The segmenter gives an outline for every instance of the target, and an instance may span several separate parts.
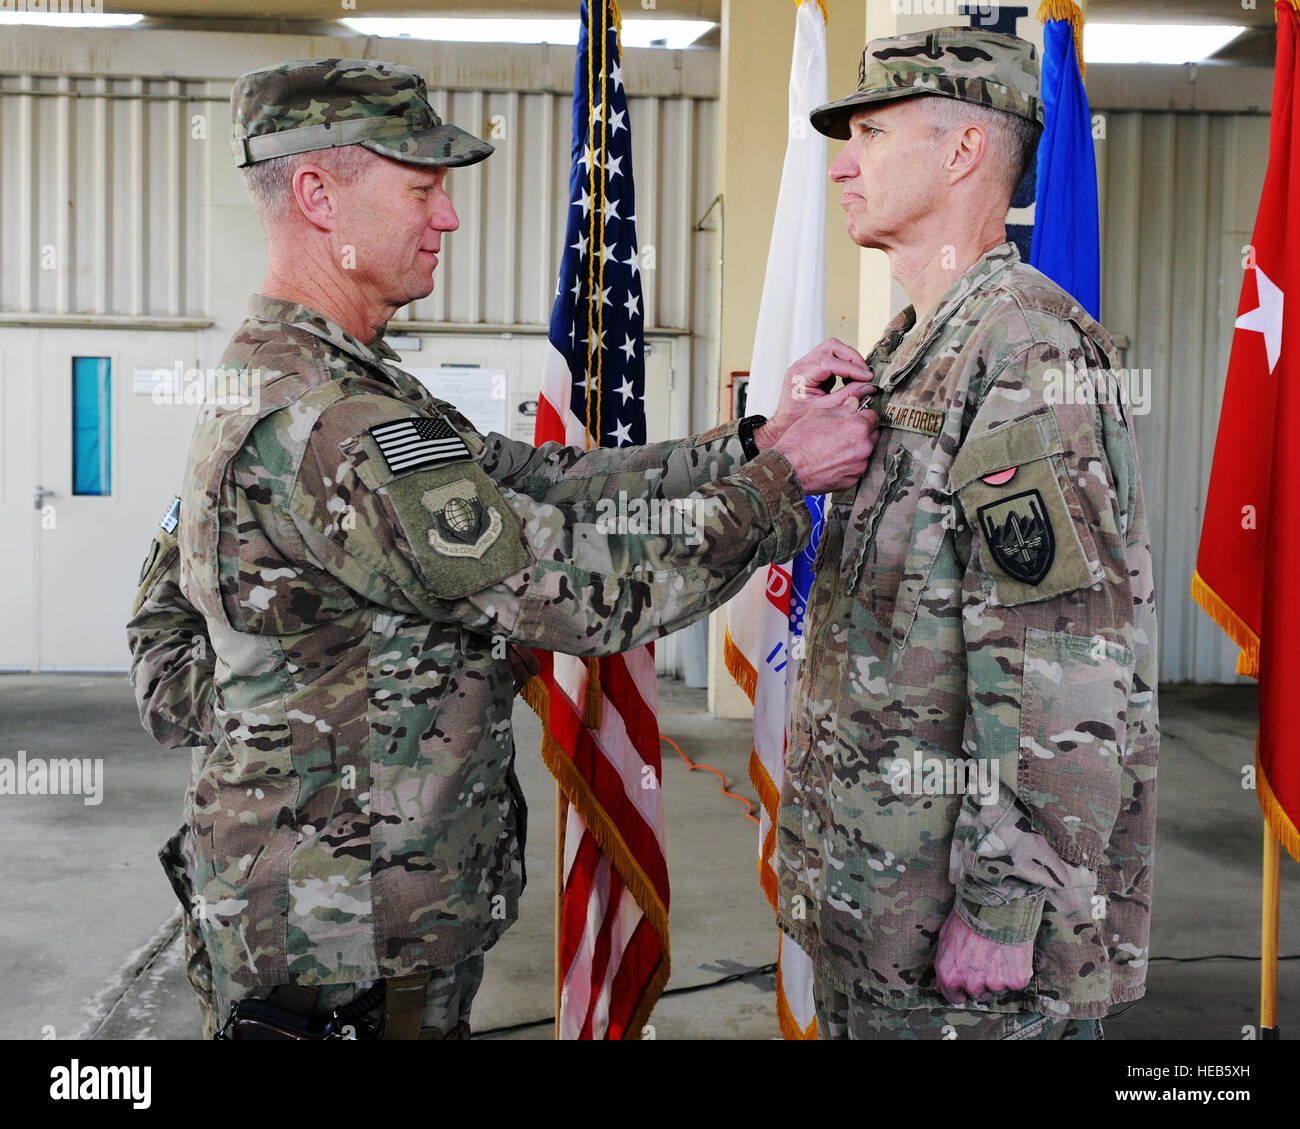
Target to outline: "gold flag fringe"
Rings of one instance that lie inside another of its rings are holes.
[[[778,950],[777,983],[777,1007],[778,1023],[784,1039],[792,1041],[812,1041],[818,1039],[818,1023],[815,1017],[807,1029],[802,1028],[790,1009],[787,999],[780,962],[780,950]],[[783,934],[780,944],[785,944]]]
[[[1245,622],[1209,585],[1198,572],[1194,572],[1191,593],[1192,598],[1224,631],[1241,649],[1237,662],[1237,674],[1259,678],[1260,644],[1259,637]]]
[[[1292,9],[1300,16],[1300,0],[1281,0],[1281,2],[1289,4]],[[1275,23],[1279,18],[1278,9],[1275,7],[1274,11],[1275,15]]]
[[[1256,755],[1256,787],[1258,799],[1266,821],[1274,834],[1293,860],[1300,862],[1300,832],[1275,795],[1268,780],[1260,759],[1259,750],[1259,739],[1257,734]]]
[[[1081,10],[1073,0],[1043,0],[1037,14],[1038,20],[1044,24],[1049,20],[1063,20],[1072,25],[1077,63],[1081,78],[1086,78],[1086,69],[1083,50],[1083,31],[1084,17]]]
[[[751,747],[749,778],[769,819],[769,829],[761,846],[757,863],[760,885],[774,913],[778,910],[778,885],[776,873],[767,862],[774,850],[779,804],[779,790],[758,755],[755,747]],[[757,673],[726,630],[724,636],[724,662],[729,672],[753,704],[756,695]],[[807,1029],[803,1029],[789,1008],[784,986],[778,950],[777,983],[777,1018],[782,1037],[787,1040],[814,1040],[818,1037],[816,1018]],[[783,936],[779,936],[779,945],[784,943]]]
[[[724,634],[724,662],[728,671],[746,694],[752,705],[755,699],[757,684],[757,672],[731,637],[728,628]]]
[[[550,705],[549,689],[539,676],[533,676],[520,693],[525,702],[541,718],[543,728],[541,755],[567,801],[575,806],[585,826],[622,877],[625,884],[659,938],[663,955],[651,978],[625,1031],[624,1039],[638,1040],[670,977],[671,967],[667,911],[655,887],[592,793],[588,784],[549,729]]]
[[[776,912],[778,904],[776,875],[767,862],[774,845],[777,814],[779,803],[779,791],[757,753],[756,747],[752,746],[749,761],[749,778],[769,819],[769,831],[761,846],[757,866],[761,888],[767,897],[772,909]],[[724,663],[728,671],[753,704],[756,696],[757,672],[731,637],[728,628],[724,633]]]
[[[829,19],[825,0],[814,0],[822,14],[824,23],[828,24]],[[795,8],[798,8],[806,1],[804,0],[793,0]],[[1300,3],[1300,0],[1295,1]]]

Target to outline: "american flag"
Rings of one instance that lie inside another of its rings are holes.
[[[544,722],[543,755],[566,801],[557,974],[561,979],[558,1037],[572,1039],[638,1038],[669,976],[668,884],[661,784],[662,778],[653,649],[648,646],[612,658],[584,660],[539,652],[543,692],[527,695]],[[573,107],[572,161],[566,238],[549,333],[549,350],[535,433],[537,446],[552,440],[585,448],[642,445],[646,440],[642,293],[636,236],[630,125],[622,72],[617,12],[612,0],[582,0]]]

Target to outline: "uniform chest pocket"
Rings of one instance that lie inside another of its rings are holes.
[[[1097,583],[1103,578],[1095,542],[1066,470],[1060,433],[1053,414],[1048,410],[1011,423],[967,442],[954,461],[949,480],[970,525],[986,592],[993,604],[1008,606],[1044,600]]]
[[[911,458],[907,448],[898,442],[885,456],[881,471],[869,471],[847,516],[840,563],[845,593],[851,594],[857,591],[867,565],[873,582],[879,583],[878,568],[882,563],[887,569],[888,551],[883,558],[876,545],[882,533],[888,545],[895,542],[897,514],[889,512],[894,504],[903,500],[911,485],[909,474]]]
[[[854,596],[854,618],[875,634],[886,635],[892,647],[902,648],[909,636],[923,594],[929,585],[948,530],[952,527],[952,507],[943,483],[932,481],[933,439],[898,436],[887,459],[881,487],[869,506],[856,507],[849,520],[842,562],[845,592]]]

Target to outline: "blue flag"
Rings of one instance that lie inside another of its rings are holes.
[[[1037,151],[1037,202],[1030,262],[1078,300],[1094,318],[1100,318],[1100,244],[1097,178],[1090,109],[1076,59],[1073,28],[1067,20],[1050,20],[1045,24],[1042,69],[1042,94],[1046,123]]]

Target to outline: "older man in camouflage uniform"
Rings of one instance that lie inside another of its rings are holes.
[[[387,985],[384,1038],[464,1036],[485,952],[515,919],[522,882],[522,800],[512,775],[510,640],[586,656],[621,652],[698,619],[738,590],[755,567],[794,556],[811,532],[803,494],[844,486],[860,478],[876,433],[876,416],[857,411],[868,371],[857,352],[831,341],[792,368],[781,407],[770,422],[754,416],[679,442],[594,452],[479,435],[465,417],[395,365],[381,332],[395,309],[430,292],[442,235],[458,226],[445,186],[447,168],[484,160],[492,147],[436,117],[417,72],[387,63],[308,59],[242,76],[233,93],[236,156],[260,209],[271,247],[266,280],[222,359],[226,397],[206,404],[194,432],[182,499],[151,547],[130,627],[134,684],[146,724],[167,744],[200,744],[182,828],[163,856],[195,926],[187,943],[191,980],[219,1019],[240,998],[274,993],[277,1003],[318,1019],[379,978]],[[699,519],[694,530],[640,537],[603,528],[600,501],[626,498],[688,500]],[[834,372],[859,379],[853,387],[797,399],[793,389],[821,384]]]
[[[792,717],[779,821],[779,924],[814,961],[819,1032],[827,1038],[1101,1038],[1100,1019],[1112,1005],[1141,997],[1147,968],[1157,761],[1156,622],[1149,538],[1130,414],[1115,390],[1113,341],[1068,293],[1020,260],[1003,227],[1009,201],[1033,151],[1043,121],[1034,48],[1013,36],[950,27],[871,42],[864,53],[858,91],[812,113],[815,128],[847,142],[830,173],[843,187],[848,233],[862,247],[883,249],[911,301],[868,355],[883,435],[862,482],[834,495],[822,539]],[[1062,386],[1085,385],[1087,396],[1063,396]]]

